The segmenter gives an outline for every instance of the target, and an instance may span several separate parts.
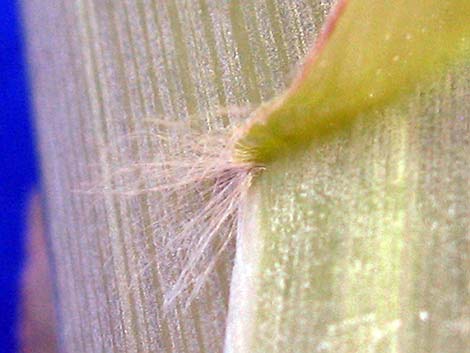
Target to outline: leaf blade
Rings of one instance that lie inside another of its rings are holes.
[[[358,114],[375,109],[383,109],[392,101],[415,88],[417,84],[429,81],[450,64],[470,58],[470,23],[467,19],[470,9],[470,2],[463,0],[402,0],[390,1],[344,0],[339,3],[316,47],[311,51],[300,74],[284,94],[261,106],[253,115],[236,143],[235,150],[235,159],[243,162],[266,163],[286,152],[304,145],[316,137],[327,134],[352,122]]]

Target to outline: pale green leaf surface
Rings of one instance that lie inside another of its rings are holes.
[[[433,85],[431,90],[421,91],[404,104],[394,105],[378,116],[361,115],[350,125],[298,152],[273,161],[253,186],[241,223],[231,293],[230,317],[226,345],[226,353],[470,353],[470,271],[469,250],[470,208],[469,179],[470,147],[469,132],[468,69],[464,68]]]

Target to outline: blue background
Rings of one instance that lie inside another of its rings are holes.
[[[30,109],[23,48],[21,24],[17,2],[13,0],[0,0],[0,353],[16,353],[17,345],[15,331],[17,321],[19,298],[19,277],[23,254],[23,239],[25,203],[28,192],[37,181],[31,126],[29,119]]]

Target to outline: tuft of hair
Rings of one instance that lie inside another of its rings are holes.
[[[221,254],[228,248],[236,233],[238,213],[255,174],[263,168],[255,164],[238,162],[233,159],[233,138],[231,129],[220,129],[213,131],[200,131],[178,124],[157,121],[158,133],[152,137],[158,138],[159,148],[168,153],[160,153],[158,160],[140,161],[132,165],[125,165],[112,175],[113,182],[106,183],[113,186],[108,192],[131,196],[154,193],[158,195],[159,204],[164,206],[156,217],[156,223],[150,226],[167,233],[161,256],[165,258],[176,256],[181,267],[170,283],[164,283],[164,311],[169,312],[177,302],[187,306],[192,302],[213,272]],[[146,265],[134,280],[139,280],[140,275],[154,264],[154,262]],[[147,185],[144,181],[151,180],[151,185]]]
[[[203,286],[215,267],[220,255],[227,247],[236,233],[238,212],[252,181],[253,176],[261,167],[248,163],[240,163],[233,160],[233,150],[230,137],[225,133],[211,133],[202,135],[193,135],[181,151],[159,165],[160,175],[156,175],[157,179],[163,182],[157,187],[169,197],[166,204],[183,218],[167,245],[169,252],[178,252],[183,245],[183,266],[176,282],[165,294],[165,305],[167,309],[171,308],[177,298],[185,291],[184,298],[187,304],[191,302]]]

